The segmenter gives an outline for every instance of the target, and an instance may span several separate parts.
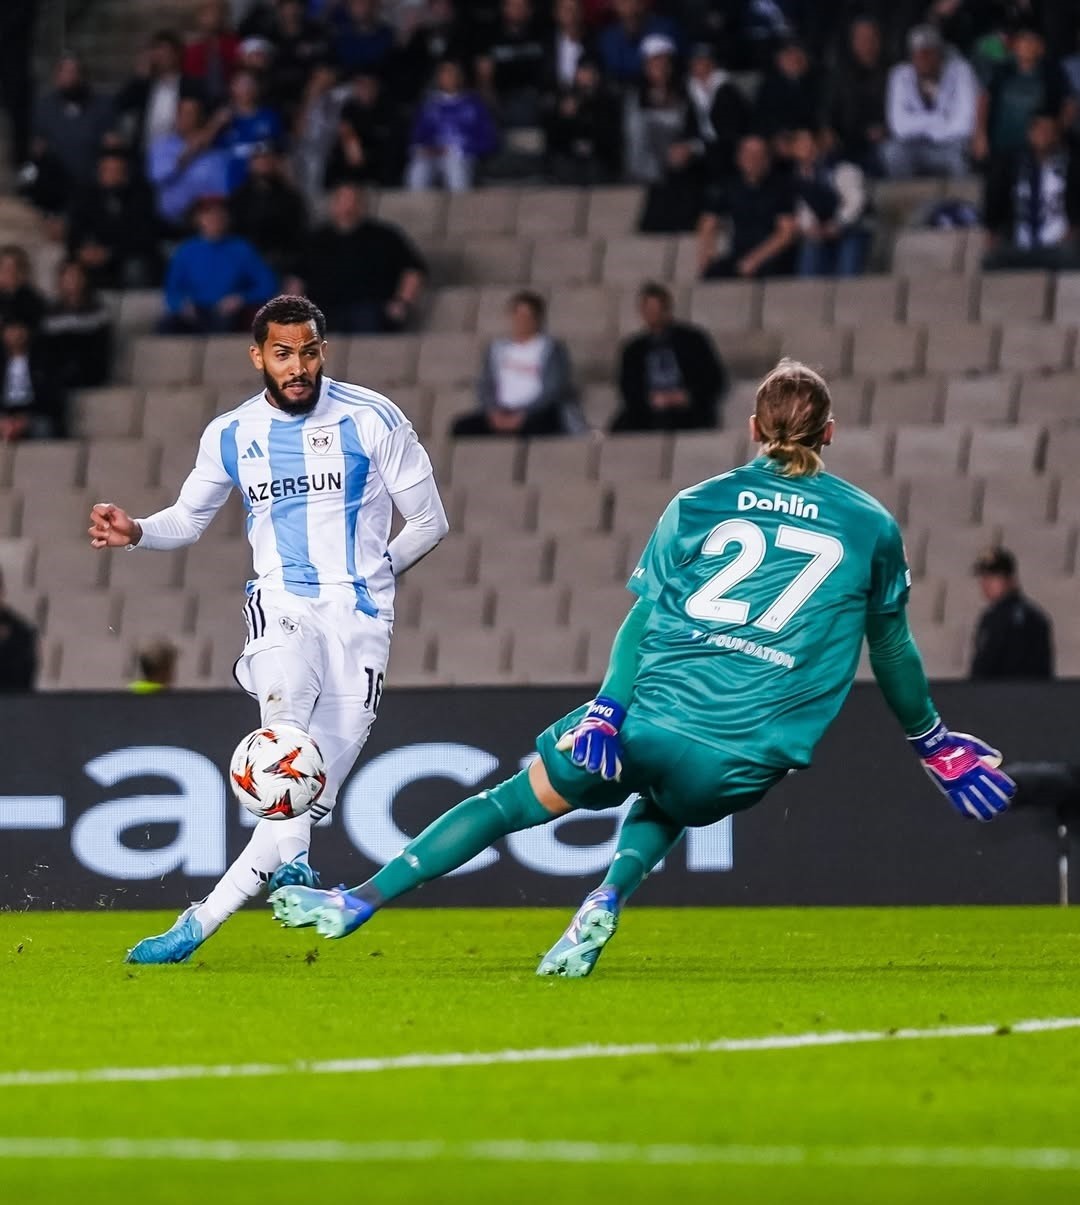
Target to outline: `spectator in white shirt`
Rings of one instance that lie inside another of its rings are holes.
[[[33,341],[30,328],[24,320],[15,317],[6,323],[0,332],[0,442],[13,442],[29,438],[56,438],[66,434],[64,418],[64,394],[50,363],[51,357],[41,354],[41,346]]]
[[[457,418],[453,425],[453,434],[460,436],[557,434],[576,429],[579,425],[576,390],[573,383],[570,359],[565,345],[544,331],[546,308],[544,300],[536,293],[521,290],[509,302],[510,335],[492,341],[486,350],[477,387],[478,410]]]
[[[893,67],[889,74],[886,102],[886,115],[890,137],[881,150],[887,176],[894,178],[909,178],[917,176],[962,176],[969,172],[969,151],[975,131],[979,88],[976,74],[965,59],[945,46],[938,31],[933,26],[919,25],[908,34],[909,61]]]

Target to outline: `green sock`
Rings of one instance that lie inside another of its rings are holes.
[[[652,869],[659,863],[686,831],[667,817],[649,798],[639,797],[628,813],[620,831],[616,854],[602,885],[615,887],[622,903],[638,888]]]
[[[547,822],[555,817],[537,800],[529,782],[527,771],[521,771],[512,778],[459,804],[432,823],[368,881],[350,892],[377,907],[464,864],[502,836]]]

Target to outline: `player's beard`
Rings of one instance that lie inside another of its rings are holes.
[[[323,377],[323,369],[318,370],[313,382],[306,374],[302,377],[290,380],[285,384],[291,384],[299,381],[303,383],[313,383],[313,389],[308,399],[300,402],[290,399],[276,383],[264,367],[263,374],[265,387],[274,404],[285,413],[294,416],[303,416],[311,413],[317,405],[321,392]]]

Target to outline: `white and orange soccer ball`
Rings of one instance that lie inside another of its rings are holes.
[[[322,754],[313,738],[301,729],[285,724],[255,730],[240,741],[231,759],[229,778],[235,797],[245,808],[260,818],[285,819],[304,814],[317,801],[325,787],[326,775]]]

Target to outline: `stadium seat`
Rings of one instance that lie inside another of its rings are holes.
[[[475,285],[503,284],[518,289],[525,280],[532,249],[528,241],[496,236],[492,234],[485,238],[474,237],[462,242],[460,248],[461,262],[459,283]]]
[[[239,335],[208,336],[203,342],[203,353],[196,376],[207,385],[222,390],[235,390],[237,405],[259,391],[259,379],[249,357],[250,338]]]
[[[384,190],[379,196],[376,210],[380,219],[401,227],[410,237],[424,240],[441,237],[446,232],[446,211],[448,194],[438,190],[399,190]]]
[[[130,379],[136,385],[143,387],[197,384],[201,378],[204,339],[195,337],[163,336],[140,336],[133,340]]]
[[[553,580],[575,588],[624,581],[626,573],[626,540],[618,535],[578,535],[568,534],[557,540],[554,555]]]
[[[604,286],[579,286],[573,287],[559,286],[551,290],[548,318],[549,329],[557,335],[563,332],[571,332],[576,336],[604,337],[611,338],[615,320],[614,308],[616,299],[612,291]],[[505,328],[505,310],[502,321]]]
[[[893,272],[913,278],[929,273],[951,273],[960,271],[963,261],[964,246],[967,240],[967,230],[906,229],[898,232],[893,249]],[[910,181],[910,185],[927,184],[927,200],[933,192],[932,186],[941,184],[937,181]],[[887,194],[879,190],[877,197],[879,207]]]
[[[782,331],[780,350],[781,354],[804,362],[830,379],[847,376],[851,369],[852,331],[839,327],[815,328],[805,324],[792,323]]]
[[[952,580],[960,577],[966,580],[970,578],[971,569],[980,553],[997,541],[998,530],[992,526],[950,528],[937,522],[930,524],[926,533],[921,562],[925,576],[945,578]],[[977,588],[972,581],[971,586],[973,591]]]
[[[423,591],[419,579],[415,579],[411,574],[406,574],[396,583],[394,601],[394,626],[396,631],[402,628],[416,629],[420,621],[420,609]]]
[[[579,384],[600,383],[610,383],[616,367],[617,348],[610,336],[579,336],[570,332],[566,338],[572,369],[572,376]]]
[[[402,580],[424,591],[428,586],[472,585],[477,581],[478,539],[461,533],[451,532],[433,553],[416,564],[407,571]]]
[[[910,277],[907,281],[905,315],[907,323],[935,323],[943,320],[953,323],[962,323],[971,319],[972,305],[972,284],[968,277],[928,272]]]
[[[117,323],[119,329],[125,333],[152,333],[162,313],[162,299],[160,291],[153,289],[129,289],[120,293]]]
[[[420,686],[429,684],[433,675],[433,643],[429,633],[409,632],[406,638],[395,640],[392,645],[386,677],[387,681],[398,687]]]
[[[1045,442],[1045,432],[1041,427],[1033,426],[986,429],[976,428],[973,433],[968,458],[968,472],[972,475],[1001,475],[1028,474],[1036,470]]]
[[[535,511],[536,529],[545,534],[571,533],[575,531],[596,532],[606,530],[610,523],[612,500],[610,487],[594,480],[551,480],[539,488]]]
[[[903,380],[882,380],[874,382],[870,404],[870,425],[899,427],[911,425],[923,425],[941,421],[942,411],[942,379],[934,375]],[[841,424],[840,438],[844,438],[847,421],[842,411],[839,416]]]
[[[429,292],[424,299],[422,325],[425,331],[444,333],[464,332],[471,333],[475,330],[478,301],[478,290],[474,287],[439,288]]]
[[[475,338],[457,335],[433,334],[421,337],[416,363],[416,378],[419,383],[429,385],[435,388],[451,385],[473,383],[480,366],[480,346]],[[364,379],[361,374],[354,379]]]
[[[434,649],[434,672],[439,682],[450,685],[462,685],[477,682],[495,683],[510,680],[509,670],[511,637],[509,632],[490,628],[441,630]]]
[[[718,351],[733,377],[759,378],[774,367],[780,355],[781,337],[775,332],[757,331],[731,332],[719,330],[713,332]]]
[[[583,228],[588,194],[585,190],[541,188],[524,188],[519,190],[513,231],[520,236],[530,237],[569,236],[581,233]]]
[[[21,442],[15,445],[5,483],[24,492],[28,497],[35,496],[41,491],[44,482],[50,487],[60,489],[82,485],[84,480],[85,445],[77,441],[42,441]]]
[[[935,578],[924,578],[913,583],[907,610],[912,628],[919,632],[931,625],[940,624],[944,617],[945,582]]]
[[[1017,553],[1021,575],[1027,580],[1028,574],[1045,576],[1066,576],[1075,572],[1077,549],[1076,511],[1068,517],[1070,521],[1060,521],[1054,524],[1026,522],[1019,518],[1007,517],[1002,526],[1001,541],[1003,546]],[[1080,600],[1080,589],[1076,597]]]
[[[127,439],[123,440],[93,440],[88,445],[85,475],[86,486],[94,491],[111,495],[122,492],[125,485],[139,488],[156,484],[161,456],[161,448],[156,442],[148,440]],[[195,449],[192,449],[193,462]]]
[[[851,377],[833,377],[828,382],[833,405],[833,412],[847,426],[868,425],[870,416],[869,411],[869,397],[872,392],[874,382],[871,378]]]
[[[639,187],[612,187],[590,189],[587,195],[585,228],[588,234],[609,237],[625,235],[635,230],[642,204],[642,193]]]
[[[610,437],[600,444],[598,475],[601,480],[616,483],[660,481],[669,480],[672,441],[670,436],[662,433],[627,434]]]
[[[38,590],[47,593],[58,589],[76,594],[80,591],[102,588],[107,584],[112,561],[124,553],[91,549],[87,538],[57,539],[37,544],[33,562],[33,583]]]
[[[601,438],[590,435],[571,439],[560,436],[530,439],[526,444],[525,479],[529,482],[543,487],[547,484],[563,481],[582,481],[596,478]]]
[[[761,285],[755,282],[718,282],[695,285],[690,291],[689,316],[691,321],[700,325],[710,332],[739,332],[760,327],[761,323],[762,297]]]
[[[508,312],[509,302],[515,290],[505,284],[481,286],[478,291],[478,301],[476,313],[476,333],[485,339],[506,335],[508,330]],[[552,323],[552,329],[557,333],[562,333],[562,328]],[[538,293],[545,294],[546,289],[536,289]]]
[[[541,685],[574,684],[584,677],[586,637],[579,631],[562,628],[550,628],[531,631],[515,625],[511,661],[512,679],[523,684]]]
[[[1075,343],[1075,331],[1071,328],[1043,323],[1019,322],[1006,322],[1002,328],[998,357],[999,366],[1004,371],[1039,372],[1059,372],[1069,367],[1073,359]]]
[[[847,327],[882,323],[891,324],[897,321],[900,316],[900,296],[902,280],[894,276],[867,276],[865,277],[840,278],[835,281],[832,320],[836,325]]]
[[[571,589],[567,617],[567,621],[574,630],[589,630],[600,634],[606,639],[609,646],[618,628],[635,602],[636,596],[626,588],[625,583],[611,583]]]
[[[531,486],[490,480],[464,472],[465,486],[455,486],[451,527],[472,534],[487,531],[530,531],[536,529],[536,489]]]
[[[542,285],[589,285],[599,279],[602,245],[599,240],[592,237],[546,239],[534,248],[531,258],[529,279],[531,283]]]
[[[929,527],[946,515],[950,524],[965,528],[976,522],[979,501],[982,493],[981,483],[968,478],[947,474],[912,475],[908,478],[904,513],[906,525],[913,528]]]
[[[933,474],[950,475],[959,471],[970,440],[969,433],[966,428],[949,426],[908,426],[897,430],[894,453],[893,470],[897,476],[910,477]]]
[[[494,626],[528,633],[547,628],[564,626],[567,621],[569,590],[565,584],[515,585],[499,585],[495,591],[493,620]]]
[[[28,590],[31,584],[31,577],[35,554],[35,548],[31,539],[9,538],[0,538],[0,569],[6,590],[13,592]]]
[[[229,589],[235,590],[237,598],[241,597],[246,583],[252,574],[250,551],[245,541],[238,540],[217,542],[201,540],[187,548],[184,563],[182,584],[188,589],[221,593]]]
[[[943,319],[929,322],[924,363],[926,372],[930,374],[947,372],[953,374],[989,372],[994,366],[997,343],[996,328],[972,323],[950,322]]]
[[[593,430],[604,431],[608,429],[616,414],[621,408],[621,401],[615,384],[589,383],[581,392],[580,401],[586,423]]]
[[[526,447],[520,440],[502,440],[489,437],[456,438],[451,449],[449,482],[457,488],[477,488],[488,482],[498,485],[508,485],[521,479],[521,462]]]
[[[1034,526],[1045,524],[1052,518],[1054,481],[1050,478],[1019,472],[1015,474],[998,474],[987,477],[983,487],[981,514],[983,523],[996,524],[1029,522]]]
[[[971,634],[966,627],[956,627],[950,624],[937,625],[927,624],[915,631],[917,642],[928,666],[932,666],[932,678],[939,680],[953,680],[967,677]]]
[[[921,371],[925,331],[919,326],[884,323],[857,329],[852,357],[852,372],[856,375],[886,377],[917,374]]]
[[[19,536],[21,532],[21,527],[24,504],[24,498],[20,491],[8,489],[0,489],[0,541]]]
[[[674,261],[671,278],[672,283],[685,286],[692,285],[700,280],[701,272],[699,260],[700,256],[697,238],[692,234],[677,235],[674,240]]]
[[[662,515],[674,496],[674,491],[668,481],[638,482],[631,480],[616,486],[611,529],[626,538],[629,556],[636,556],[644,547]]]
[[[58,670],[55,677],[49,684],[59,689],[82,690],[120,690],[134,675],[134,661],[131,649],[118,636],[108,636],[102,639],[88,640],[75,633],[69,633],[68,638],[56,646],[51,640],[49,644],[58,650]]]
[[[491,188],[449,194],[447,201],[446,233],[451,237],[459,235],[509,235],[514,233],[518,206],[518,195],[514,189],[497,189]]]
[[[493,609],[493,592],[488,586],[464,586],[460,587],[433,588],[429,587],[422,590],[420,605],[420,626],[430,630],[453,632],[461,628],[474,628],[491,625]]]
[[[730,430],[676,433],[673,441],[671,464],[671,482],[672,494],[727,471],[744,462],[748,457],[745,428],[734,427]]]
[[[674,243],[669,239],[651,235],[647,236],[608,236],[602,248],[601,278],[607,285],[620,285],[631,288],[647,280],[663,282],[671,279],[674,262]],[[534,257],[539,253],[534,250]]]
[[[1053,297],[1053,315],[1054,321],[1064,326],[1075,325],[1080,314],[1080,280],[1074,272],[1064,272],[1056,275]]]
[[[977,312],[982,322],[1030,321],[1041,322],[1049,317],[1052,278],[1047,271],[1012,271],[988,274],[980,278],[982,286],[978,288]]]
[[[410,384],[415,381],[420,342],[419,337],[407,335],[353,337],[348,340],[346,376],[349,381],[362,384],[379,392],[399,384]]]
[[[135,438],[141,433],[143,394],[141,390],[129,387],[113,387],[111,388],[81,389],[74,392],[71,398],[72,434],[84,438]]]
[[[17,491],[9,491],[18,505],[14,515],[9,516],[9,522],[19,522],[19,531],[8,531],[9,535],[20,534],[39,541],[61,540],[70,541],[80,538],[87,531],[90,508],[100,497],[83,488],[57,488],[39,490],[28,492],[23,502],[23,495]]]
[[[170,638],[191,633],[196,613],[195,603],[192,595],[173,589],[127,589],[120,593],[112,582],[112,595],[116,608],[114,621],[125,640],[130,642],[159,637]]]
[[[165,590],[176,587],[184,578],[184,569],[189,549],[179,549],[171,551],[157,551],[113,552],[109,554],[109,584],[114,591],[137,595],[140,591]],[[237,588],[241,590],[246,576],[250,576],[250,559],[247,555],[247,544],[243,543],[231,547],[236,560],[236,574]]]
[[[950,377],[946,384],[944,407],[944,422],[952,424],[999,424],[1012,422],[1015,418],[1015,401],[1018,389],[1017,378],[1012,375],[999,374],[974,377]]]
[[[199,387],[149,388],[144,395],[142,424],[145,436],[160,440],[166,436],[175,443],[185,443],[191,448],[193,464],[195,443],[213,414],[217,412],[216,397],[209,389]]]
[[[1068,423],[1080,423],[1080,374],[1065,374],[1050,376],[1033,376],[1025,374],[1021,379],[1017,415],[1018,423],[1056,426]],[[1060,432],[1055,432],[1049,443],[1051,449],[1060,436]]]
[[[823,278],[794,279],[767,279],[763,285],[761,324],[764,328],[784,332],[792,329],[825,327],[831,323],[833,312],[833,281]]]
[[[1077,477],[1080,466],[1080,427],[1072,427],[1056,431],[1047,442],[1045,452],[1045,471],[1059,476],[1064,480]]]
[[[842,430],[838,428],[835,441],[825,452],[829,471],[859,484],[864,480],[876,480],[886,474],[891,446],[891,433],[884,429],[852,429]]]
[[[487,532],[480,535],[479,560],[479,580],[494,586],[507,579],[524,584],[551,581],[552,540],[544,534],[520,534],[509,532]]]
[[[90,643],[115,637],[119,632],[121,604],[119,599],[103,590],[85,590],[76,595],[61,589],[53,589],[48,596],[45,609],[43,631],[51,639],[63,639],[80,640]]]

